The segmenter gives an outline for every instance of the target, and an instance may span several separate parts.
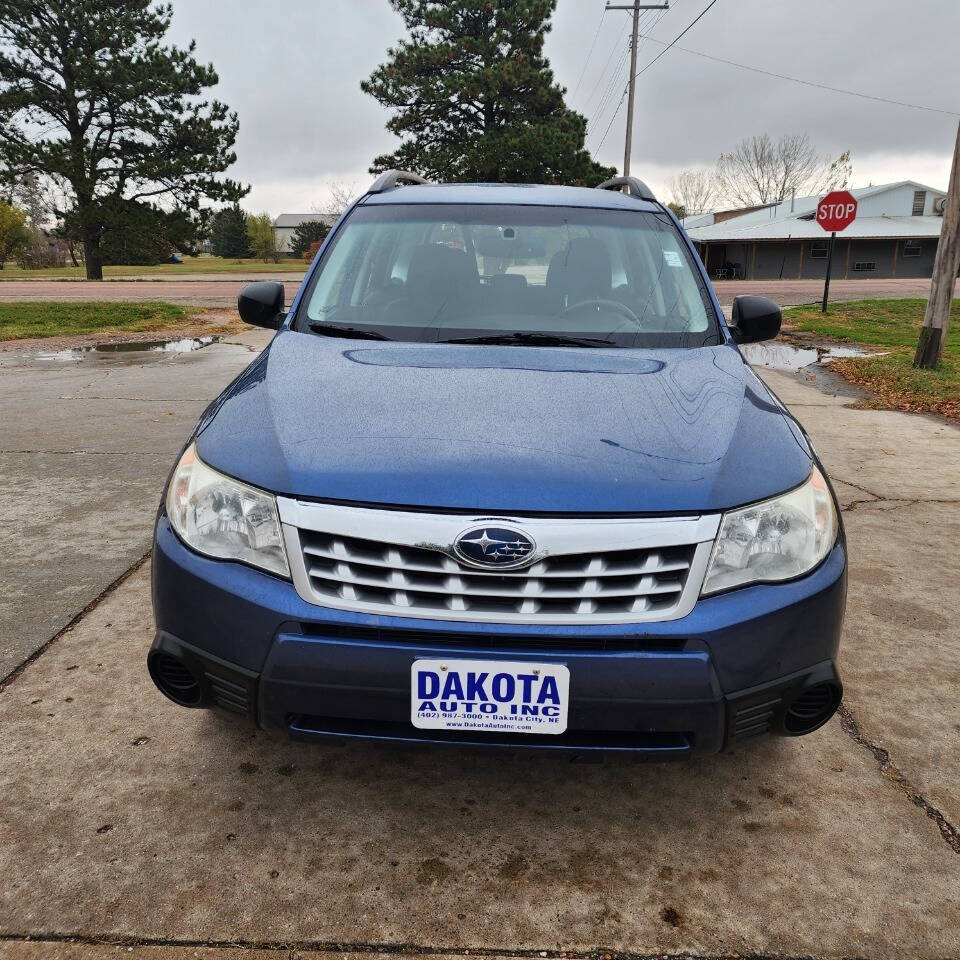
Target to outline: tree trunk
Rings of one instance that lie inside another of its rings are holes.
[[[103,280],[102,260],[99,234],[94,232],[87,232],[83,238],[84,256],[87,280]]]
[[[951,308],[960,259],[960,125],[958,132],[940,238],[935,258],[930,293],[914,361],[914,367],[933,370],[939,363],[947,336]]]

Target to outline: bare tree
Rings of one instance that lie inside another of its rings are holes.
[[[356,186],[354,182],[332,181],[328,187],[329,198],[325,203],[312,205],[312,212],[325,214],[339,217],[353,202],[357,195]]]
[[[668,184],[673,203],[684,211],[684,216],[698,215],[709,211],[714,205],[717,193],[715,176],[712,171],[704,169],[688,169],[681,171],[672,178]]]
[[[833,159],[817,152],[806,134],[785,135],[775,142],[766,134],[743,139],[730,153],[722,153],[717,163],[716,178],[718,191],[724,201],[736,206],[752,206],[780,202],[795,191],[797,195],[815,195],[847,186],[853,171],[848,150]]]

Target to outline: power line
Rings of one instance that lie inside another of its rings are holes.
[[[634,75],[633,79],[636,79],[648,70],[676,44],[715,4],[718,0],[711,0],[707,5],[693,21],[689,24],[674,39],[664,46],[664,49]]]
[[[629,52],[629,46],[625,45],[617,62],[597,103],[594,113],[594,118],[591,124],[597,123],[608,108],[611,98],[614,94],[619,82],[619,75],[622,68],[627,59]]]
[[[710,0],[706,7],[671,41],[665,45],[663,50],[635,74],[630,79],[634,80],[640,76],[669,51],[715,4],[718,0]],[[595,149],[597,152],[601,148],[623,103],[623,97],[611,118],[603,137]]]
[[[585,60],[584,65],[573,92],[570,97],[571,101],[575,98],[587,69],[593,51],[601,30],[605,13],[605,7],[601,12],[601,16],[599,21]]]
[[[617,75],[629,52],[629,46],[624,50],[608,85],[601,99],[595,114],[594,120],[589,123],[587,127],[591,127],[598,123],[608,107],[615,92]],[[648,23],[643,24],[644,31],[638,44],[638,54],[649,34],[659,23],[667,11],[653,11],[647,10],[641,16],[641,22],[649,17]],[[617,105],[618,111],[627,94],[628,80],[625,84],[621,98]]]
[[[605,77],[608,69],[617,51],[620,47],[619,40],[619,34],[611,48],[606,62],[593,88],[584,103],[584,110],[589,109],[589,105],[593,100],[594,96]]]
[[[878,102],[890,105],[894,105],[952,116],[960,116],[960,113],[930,106],[911,103],[850,90],[804,79],[781,74],[719,57],[681,46],[677,46],[676,49],[702,58],[766,76],[828,91]],[[654,43],[666,46],[665,42],[657,40],[651,37],[650,40]]]

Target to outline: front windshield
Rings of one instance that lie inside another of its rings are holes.
[[[457,204],[358,205],[334,237],[302,301],[293,325],[302,332],[420,342],[507,342],[579,346],[660,347],[704,346],[721,342],[711,300],[681,236],[666,216],[650,212],[551,206]]]

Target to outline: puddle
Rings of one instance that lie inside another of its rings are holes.
[[[182,338],[167,340],[143,341],[134,341],[86,346],[55,351],[39,352],[36,356],[41,359],[67,361],[78,360],[84,357],[112,354],[141,353],[159,354],[168,353],[186,353],[196,351],[218,341],[221,337],[209,336],[191,338]]]
[[[796,371],[816,363],[828,363],[834,359],[872,355],[871,352],[855,346],[832,345],[805,347],[800,347],[780,342],[763,342],[751,344],[744,344],[740,348],[744,356],[751,365],[768,367],[784,371]]]

